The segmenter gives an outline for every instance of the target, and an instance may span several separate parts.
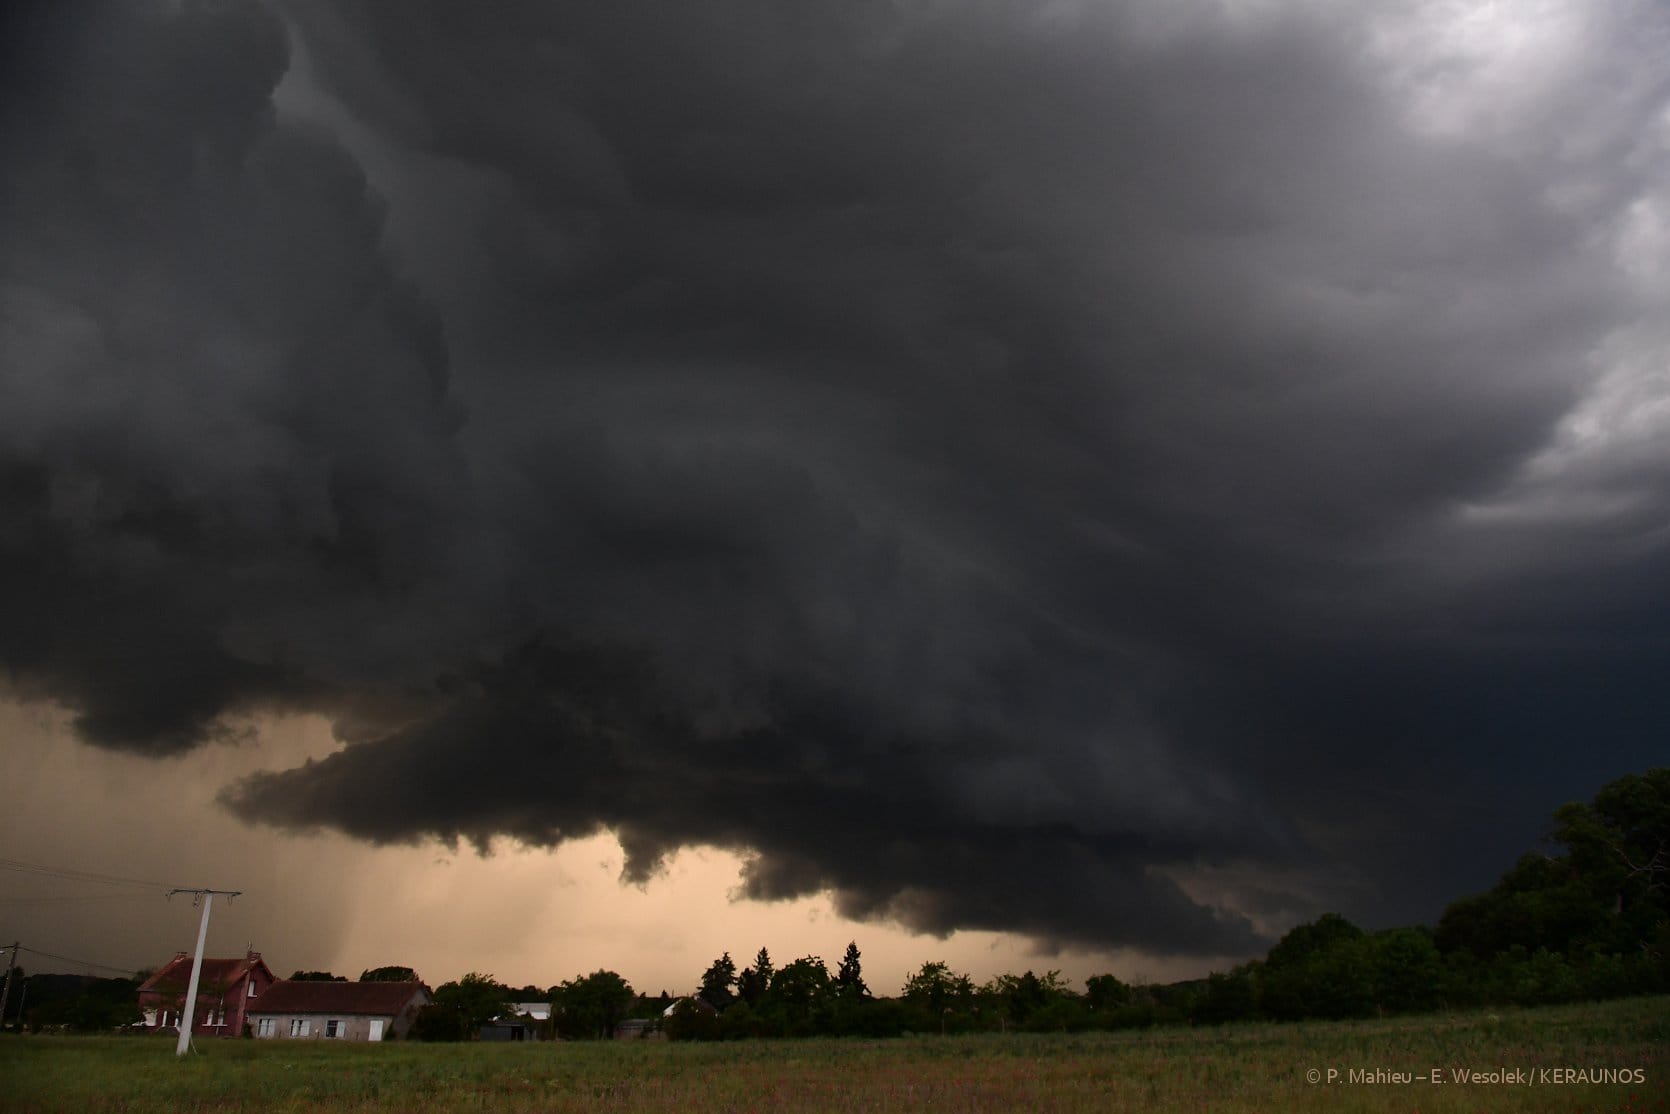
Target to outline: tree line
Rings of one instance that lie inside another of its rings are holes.
[[[1470,1006],[1531,1005],[1670,992],[1670,768],[1657,768],[1608,783],[1587,803],[1569,803],[1556,811],[1548,849],[1525,853],[1488,892],[1452,901],[1433,928],[1418,926],[1367,933],[1334,914],[1290,931],[1264,958],[1209,977],[1190,1013],[1194,1020],[1342,1018]]]
[[[1078,993],[1054,971],[1001,975],[980,986],[942,962],[925,962],[892,999],[873,999],[860,985],[857,945],[850,945],[838,976],[831,978],[815,956],[775,972],[763,948],[751,967],[737,973],[727,953],[703,974],[700,996],[719,1010],[682,1006],[665,1027],[668,1037],[697,1038],[1006,1030],[1061,1031],[1139,1027],[1170,1023],[1213,1024],[1246,1019],[1340,1019],[1480,1006],[1535,1005],[1670,991],[1670,768],[1657,768],[1608,783],[1590,802],[1567,804],[1556,811],[1548,849],[1527,853],[1487,892],[1453,901],[1436,924],[1367,932],[1334,913],[1291,929],[1261,958],[1199,980],[1160,986],[1130,986],[1111,974],[1093,975]],[[778,978],[793,969],[787,989],[778,992]]]
[[[638,997],[620,975],[605,970],[550,988],[555,1032],[570,1037],[608,1036],[625,1017],[644,1017],[671,1039],[731,1039],[825,1035],[886,1036],[912,1032],[1069,1031],[1258,1020],[1340,1019],[1480,1006],[1529,1005],[1670,991],[1670,769],[1658,768],[1609,783],[1590,802],[1569,804],[1556,811],[1549,849],[1525,854],[1489,891],[1452,902],[1436,924],[1368,932],[1332,912],[1287,932],[1264,957],[1203,979],[1156,986],[1127,984],[1112,974],[1093,975],[1078,992],[1055,970],[1000,975],[981,985],[941,961],[925,962],[892,997],[876,997],[865,983],[857,942],[850,943],[833,973],[817,955],[776,966],[765,947],[741,970],[727,951],[700,974],[697,992],[666,1013],[667,1000]]]

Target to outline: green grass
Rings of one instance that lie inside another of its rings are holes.
[[[0,1042],[0,1110],[21,1112],[338,1111],[833,1111],[1376,1111],[1433,1113],[1507,1110],[1670,1114],[1670,997],[1549,1008],[1345,1023],[1261,1024],[1109,1034],[927,1037],[882,1041],[809,1040],[705,1044],[631,1043],[452,1045],[204,1041],[200,1053],[176,1062],[172,1041],[144,1038],[8,1037]],[[1433,1066],[1470,1069],[1639,1068],[1644,1083],[1516,1085],[1348,1084],[1350,1068],[1425,1073]],[[1306,1081],[1311,1069],[1341,1073],[1333,1085]]]

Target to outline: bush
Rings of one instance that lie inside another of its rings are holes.
[[[1227,974],[1214,973],[1208,977],[1205,993],[1196,1001],[1191,1019],[1199,1024],[1221,1024],[1226,1022],[1250,1019],[1258,1015],[1258,989],[1252,965],[1244,965]]]
[[[419,1009],[414,1016],[410,1034],[411,1039],[430,1042],[454,1042],[466,1040],[472,1035],[466,1028],[462,1016],[456,1011],[437,1004],[430,1004]]]
[[[1376,1004],[1380,1009],[1395,1012],[1414,1012],[1436,1009],[1442,1000],[1444,989],[1444,962],[1430,933],[1418,928],[1402,928],[1376,934],[1368,939],[1368,957]]]

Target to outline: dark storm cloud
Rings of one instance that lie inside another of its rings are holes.
[[[447,609],[425,592],[455,593],[464,472],[452,437],[463,416],[448,392],[448,359],[438,318],[388,264],[379,245],[381,214],[359,168],[329,136],[275,123],[270,94],[289,64],[284,27],[260,7],[186,5],[179,13],[114,4],[81,27],[58,15],[59,63],[13,89],[6,106],[4,433],[0,453],[7,497],[3,571],[11,619],[0,636],[7,663],[23,687],[75,706],[90,742],[145,751],[184,749],[212,735],[221,712],[404,678],[399,620],[385,601],[400,597],[426,613],[416,660],[423,661]]]
[[[276,823],[304,827],[325,821],[379,843],[411,838],[416,817],[423,831],[484,845],[498,833],[544,845],[612,828],[626,851],[625,878],[651,881],[664,855],[691,842],[759,851],[742,879],[745,896],[770,900],[829,888],[846,916],[891,918],[922,932],[980,928],[1029,932],[1047,940],[1096,944],[1112,938],[1172,951],[1209,953],[1252,946],[1254,938],[1243,924],[1193,905],[1167,880],[1148,876],[1143,863],[1230,842],[1236,834],[1205,818],[1194,823],[1087,768],[1101,812],[1066,819],[1057,800],[1027,801],[1006,816],[977,817],[954,775],[990,771],[980,799],[1017,802],[1036,795],[1060,797],[1064,787],[1042,783],[1006,739],[898,735],[826,693],[772,694],[768,721],[751,730],[706,736],[691,728],[682,703],[669,704],[642,660],[589,647],[538,645],[521,650],[502,665],[459,679],[448,710],[421,725],[295,770],[257,776],[240,786],[230,802]]]
[[[1223,955],[1256,945],[1248,915],[1313,900],[1256,881],[1313,872],[1368,918],[1414,918],[1499,869],[1557,799],[1648,761],[1643,742],[1667,719],[1638,651],[1664,642],[1664,453],[1627,405],[1663,398],[1661,307],[1665,87],[1649,44],[1665,23],[1651,5],[1549,16],[1518,56],[1441,26],[1443,11],[999,4],[379,5],[121,7],[39,33],[77,67],[24,68],[7,106],[3,580],[10,612],[0,645],[17,686],[76,707],[89,742],[157,753],[213,738],[225,712],[263,707],[331,710],[352,746],[228,791],[245,813],[287,827],[333,826],[374,841],[512,835],[537,844],[614,829],[638,881],[677,846],[712,843],[754,854],[742,892],[769,900],[828,888],[843,911],[931,930],[1006,928],[1044,941]],[[1192,902],[1172,879],[1231,867],[1250,882],[1222,908]],[[314,118],[274,113],[274,88],[299,57]]]

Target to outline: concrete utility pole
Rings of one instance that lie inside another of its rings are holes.
[[[10,946],[11,954],[6,970],[3,987],[0,987],[0,1032],[4,1032],[4,1021],[6,1004],[9,998],[9,992],[12,981],[12,974],[19,954],[20,942],[15,942]]]
[[[169,898],[178,893],[193,893],[203,900],[203,909],[195,954],[182,1015],[182,1021],[176,1049],[176,1056],[184,1056],[189,1049],[191,1030],[195,1020],[195,1008],[200,979],[203,955],[213,898],[217,893],[230,898],[240,895],[241,891],[222,891],[211,889],[177,889],[169,891]]]

